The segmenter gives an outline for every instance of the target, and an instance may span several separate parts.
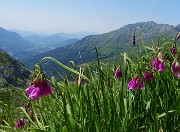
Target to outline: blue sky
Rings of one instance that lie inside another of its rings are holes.
[[[125,25],[132,23],[150,21],[154,21],[158,23],[162,23],[174,25],[180,24],[180,0],[0,0],[0,27],[8,29],[17,29],[22,30],[39,32],[46,33],[51,33],[64,32],[68,33],[83,32],[94,32],[103,33],[111,31],[119,28]]]

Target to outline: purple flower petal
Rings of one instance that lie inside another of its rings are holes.
[[[136,90],[138,86],[136,82],[132,79],[128,84],[129,89]]]
[[[159,72],[164,71],[165,71],[165,69],[164,62],[162,60],[159,64],[159,68],[158,71],[161,71]]]
[[[153,67],[157,70],[159,70],[159,62],[158,58],[155,57],[153,61]]]
[[[121,78],[122,76],[122,72],[118,67],[115,72],[115,77],[117,78]]]
[[[15,130],[19,128],[20,128],[25,125],[25,123],[23,119],[18,119],[15,124],[14,129]]]
[[[172,47],[170,50],[173,55],[176,55],[177,53],[176,48]]]
[[[40,90],[40,88],[38,87],[34,87],[36,86],[32,84],[29,88],[26,89],[26,93],[30,98],[34,100],[38,100],[41,95]]]
[[[174,73],[178,73],[180,68],[179,65],[179,64],[176,60],[174,63],[173,61],[172,68],[172,72]]]

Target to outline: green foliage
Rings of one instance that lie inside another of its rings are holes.
[[[6,88],[10,85],[15,86],[25,86],[26,82],[26,79],[30,78],[29,77],[30,72],[27,70],[25,68],[23,64],[11,58],[8,54],[1,50],[0,51],[0,88]]]
[[[119,78],[113,77],[117,67],[115,64],[105,64],[100,61],[97,54],[98,62],[90,65],[85,65],[79,68],[79,72],[65,65],[53,58],[49,57],[44,58],[40,63],[40,67],[47,58],[63,68],[75,74],[78,79],[74,82],[67,79],[63,82],[57,81],[55,77],[51,77],[49,81],[53,87],[54,93],[53,95],[39,98],[41,99],[35,101],[27,99],[27,102],[30,102],[31,106],[27,108],[21,107],[15,107],[13,99],[11,105],[4,102],[0,102],[0,109],[2,109],[0,119],[5,119],[5,125],[0,125],[0,129],[3,131],[13,131],[14,123],[18,118],[23,118],[26,123],[24,127],[17,129],[20,131],[38,131],[65,132],[70,131],[74,132],[81,131],[94,132],[92,131],[107,132],[114,132],[148,131],[152,132],[165,131],[180,131],[180,81],[175,73],[172,72],[171,67],[175,57],[167,48],[169,49],[174,41],[167,39],[166,41],[162,41],[160,49],[163,55],[168,55],[168,59],[164,59],[165,71],[160,72],[152,68],[152,62],[158,51],[143,45],[139,47],[137,55],[131,56],[124,52],[120,61],[123,78]],[[143,81],[144,85],[144,89],[130,90],[128,87],[128,83],[137,73]],[[154,72],[154,79],[149,80],[147,81],[143,80],[144,71],[148,68]],[[82,83],[83,78],[87,80],[87,83]],[[11,106],[14,106],[14,109],[7,109]],[[177,56],[179,57],[179,50]]]

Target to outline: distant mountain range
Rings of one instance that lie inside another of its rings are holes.
[[[18,34],[14,32],[10,32],[0,27],[0,48],[7,52],[12,56],[16,58],[18,58],[26,54],[30,54],[27,52],[30,51],[32,49],[33,45],[32,43],[23,38]]]
[[[6,87],[10,85],[15,86],[25,86],[26,84],[26,79],[29,79],[30,72],[25,69],[23,64],[21,62],[17,61],[9,56],[7,53],[1,50],[0,51],[0,88],[8,88]]]
[[[36,36],[44,37],[53,36],[57,36],[57,35],[62,37],[66,39],[81,39],[89,35],[95,34],[99,34],[95,32],[82,32],[70,33],[66,33],[62,32],[53,34],[51,35],[43,33],[33,32],[29,31],[25,31],[14,29],[9,29],[8,31],[16,32],[17,33],[21,36],[23,37]]]
[[[75,43],[78,39],[68,39],[64,38],[59,35],[43,36],[44,37],[40,36],[34,35],[36,36],[30,36],[24,37],[24,38],[15,32],[9,31],[6,30],[0,27],[0,49],[2,49],[12,56],[14,58],[21,60],[25,58],[28,58],[35,55],[51,50],[56,48],[65,46],[69,44]]]
[[[24,38],[14,32],[10,32],[0,27],[0,47],[7,52],[12,56],[20,60],[27,66],[32,69],[34,65],[40,61],[43,57],[50,56],[55,58],[61,62],[67,65],[70,60],[74,61],[76,64],[80,64],[92,61],[96,59],[95,47],[97,47],[99,54],[99,59],[107,59],[116,56],[125,51],[131,52],[135,52],[134,48],[132,44],[132,37],[135,31],[136,34],[137,45],[141,45],[140,36],[140,32],[142,33],[144,40],[145,44],[149,46],[152,45],[152,41],[157,42],[158,37],[162,34],[166,36],[166,37],[170,37],[174,36],[178,32],[180,32],[180,25],[174,26],[167,24],[158,24],[152,21],[146,22],[140,22],[126,25],[116,30],[106,33],[98,35],[90,35],[85,37],[80,40],[76,39],[66,39],[69,37],[74,35],[59,33],[54,35],[46,36],[39,34],[24,36]],[[57,67],[52,63],[50,66],[48,61],[44,67],[47,72],[54,74],[54,72]]]
[[[63,36],[57,35],[44,36],[32,35],[30,36],[28,36],[24,37],[24,38],[37,46],[41,45],[46,46],[48,46],[55,43],[61,42],[66,40],[68,39],[61,37]]]
[[[110,32],[98,35],[92,35],[85,37],[82,39],[73,44],[63,47],[58,48],[33,57],[25,60],[23,61],[30,69],[35,64],[39,62],[43,57],[50,56],[55,58],[61,62],[67,65],[70,60],[76,62],[74,63],[79,64],[95,60],[96,58],[95,47],[97,47],[99,54],[99,58],[101,59],[105,59],[116,56],[125,51],[130,51],[134,52],[134,49],[132,43],[132,37],[134,33],[135,29],[137,29],[136,31],[137,45],[141,45],[140,36],[140,31],[142,32],[145,44],[147,45],[151,45],[152,41],[157,42],[158,37],[162,34],[163,34],[168,37],[172,37],[173,36],[178,32],[179,32],[179,24],[175,27],[171,25],[167,24],[158,24],[152,21],[148,21],[150,22],[140,22],[133,24],[129,24],[118,29]],[[46,65],[44,70],[51,71],[51,73],[53,69],[49,67],[51,66]]]

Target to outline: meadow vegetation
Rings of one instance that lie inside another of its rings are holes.
[[[133,43],[139,52],[130,57],[129,57],[127,53],[122,53],[117,65],[106,63],[102,63],[98,58],[98,52],[96,48],[97,56],[97,63],[87,64],[77,68],[65,66],[62,63],[51,57],[47,57],[43,58],[39,65],[35,65],[31,80],[32,80],[30,86],[25,90],[16,88],[10,88],[6,91],[2,91],[11,95],[8,100],[3,99],[0,103],[0,121],[1,119],[0,131],[7,132],[16,130],[17,131],[62,132],[77,132],[81,131],[94,132],[116,132],[147,131],[151,132],[166,131],[180,131],[180,75],[179,56],[180,52],[176,43],[180,36],[179,34],[174,38],[167,38],[163,35],[159,37],[157,44],[153,47],[148,47],[143,43],[137,47],[135,40],[135,35],[133,38]],[[64,81],[58,81],[53,76],[48,80],[45,76],[42,70],[43,64],[47,59],[53,61],[53,62],[71,72],[75,81],[71,81],[64,77]]]

